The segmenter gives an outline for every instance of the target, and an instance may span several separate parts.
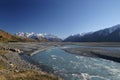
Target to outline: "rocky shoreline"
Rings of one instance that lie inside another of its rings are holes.
[[[30,57],[34,55],[39,52],[46,50],[55,46],[59,46],[70,45],[83,45],[88,46],[86,45],[93,46],[119,46],[119,45],[111,43],[103,44],[105,43],[63,43],[40,43],[36,42],[32,43],[33,42],[23,43],[20,42],[16,43],[0,43],[0,78],[2,77],[5,79],[4,80],[17,80],[21,79],[24,80],[24,78],[21,78],[22,77],[18,75],[24,74],[25,75],[26,75],[25,79],[27,76],[29,72],[29,75],[34,76],[32,77],[29,76],[29,78],[35,78],[31,80],[39,80],[42,74],[43,75],[45,76],[44,79],[40,79],[43,80],[63,80],[59,77],[55,76],[55,74],[53,74],[53,70],[52,68],[42,64],[34,62]],[[115,52],[107,50],[95,48],[64,48],[63,50],[68,52],[71,53],[81,55],[81,56],[92,57],[96,58],[97,57],[106,59],[111,60],[118,62],[120,62],[120,56],[119,51],[117,52]],[[13,75],[16,76],[15,79],[11,78],[12,79],[9,79],[10,76],[14,76]],[[34,73],[35,74],[30,74],[30,73]],[[35,75],[38,75],[36,78]],[[10,74],[12,74],[11,75],[7,75]],[[26,80],[30,80],[28,79],[26,79]],[[1,80],[3,80],[3,79],[0,79]]]
[[[38,51],[42,51],[48,49],[48,47],[50,48],[50,46],[44,46],[41,47],[41,45],[36,43],[37,44],[32,43],[34,44],[27,43],[23,44],[25,43],[0,43],[0,65],[1,63],[0,68],[0,80],[14,80],[12,79],[17,80],[22,79],[22,80],[26,79],[24,80],[29,80],[29,78],[33,80],[44,80],[44,79],[47,80],[62,80],[61,78],[56,76],[50,72],[49,73],[46,71],[52,69],[44,65],[39,65],[31,60],[30,56],[28,55],[33,55],[37,53]],[[19,74],[21,74],[28,75],[29,72],[29,75],[32,75],[32,76],[19,76]],[[14,77],[15,74],[18,77]],[[39,75],[35,77],[35,74],[37,75]],[[7,74],[11,74],[12,75],[7,75]],[[11,79],[8,78],[11,76]],[[8,72],[3,71],[5,70]],[[34,74],[32,74],[33,72]],[[45,69],[42,69],[43,68]],[[42,78],[43,76],[43,79]]]

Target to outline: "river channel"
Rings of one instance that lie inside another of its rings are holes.
[[[61,47],[55,47],[53,48],[52,48],[42,52],[36,54],[31,57],[34,61],[40,63],[41,65],[41,63],[48,66],[53,68],[55,74],[62,77],[63,78],[65,79],[63,80],[120,80],[120,63],[115,62],[113,61],[107,60],[100,58],[93,58],[89,57],[81,56],[75,54],[71,54],[61,49]]]

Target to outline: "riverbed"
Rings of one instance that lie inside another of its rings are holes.
[[[120,63],[115,62],[110,60],[106,60],[101,58],[95,58],[83,56],[78,55],[74,54],[71,54],[61,49],[61,47],[55,47],[50,49],[49,49],[45,51],[39,52],[39,53],[32,56],[31,57],[34,61],[41,64],[41,63],[50,67],[53,68],[54,72],[54,74],[58,75],[59,76],[60,76],[66,80],[120,80]]]

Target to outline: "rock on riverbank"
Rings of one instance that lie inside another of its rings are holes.
[[[14,42],[14,45],[8,44],[6,46],[6,42],[5,45],[4,43],[0,43],[0,48],[1,46],[0,53],[0,80],[62,80],[61,78],[57,77],[54,75],[50,73],[49,74],[46,72],[41,71],[41,68],[33,64],[21,57],[21,54],[18,53],[21,53],[26,54],[22,52],[25,52],[23,48],[24,48],[24,47],[23,43],[22,45],[15,44]],[[32,51],[32,46],[30,46],[26,48],[29,49],[29,47]],[[4,47],[2,46],[4,45]],[[18,47],[15,47],[16,46]],[[29,50],[28,51],[29,53]]]

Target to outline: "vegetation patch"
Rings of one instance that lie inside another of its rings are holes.
[[[0,50],[0,55],[4,55],[5,54],[10,52],[7,50]]]
[[[0,70],[5,69],[7,68],[6,63],[1,60],[0,61]]]
[[[9,76],[8,74],[4,74],[0,76],[0,80],[63,80],[59,78],[52,75],[44,74],[41,73],[36,71],[29,70],[27,71],[16,73],[11,73],[13,72],[9,73]]]

